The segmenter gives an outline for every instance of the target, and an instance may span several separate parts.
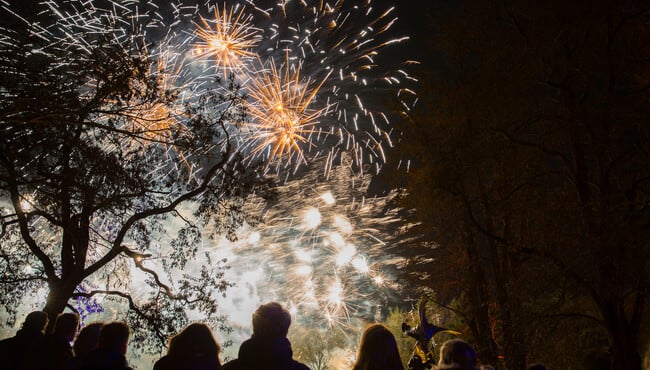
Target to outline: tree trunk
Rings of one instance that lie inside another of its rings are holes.
[[[613,370],[642,370],[641,357],[638,348],[638,328],[634,328],[627,318],[623,307],[623,303],[615,302],[602,304],[601,307],[606,325],[612,339],[612,344],[611,348],[613,361]]]
[[[47,333],[52,333],[54,330],[56,319],[65,309],[75,289],[76,285],[66,284],[63,282],[49,283],[49,291],[46,304],[43,310],[48,314],[49,321],[47,329]]]
[[[495,366],[498,362],[498,345],[494,340],[490,322],[489,307],[490,298],[488,284],[478,254],[476,242],[469,240],[467,249],[471,263],[469,265],[469,276],[474,280],[468,287],[470,303],[473,307],[472,311],[475,313],[469,321],[469,326],[473,332],[472,334],[479,344],[478,353],[481,360]]]

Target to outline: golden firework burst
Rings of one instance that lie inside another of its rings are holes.
[[[245,125],[251,129],[252,134],[250,138],[255,144],[252,150],[253,155],[261,155],[266,152],[269,163],[277,159],[286,157],[290,162],[294,158],[298,163],[305,162],[303,147],[311,145],[310,137],[319,131],[314,127],[319,123],[319,118],[328,112],[330,105],[324,104],[314,107],[315,98],[320,88],[329,76],[328,73],[319,83],[315,83],[310,79],[301,78],[301,63],[291,64],[287,55],[284,63],[279,68],[272,59],[266,68],[261,68],[249,82],[246,86],[250,97],[248,111],[253,120]]]
[[[243,8],[236,10],[232,7],[229,11],[224,4],[223,9],[215,8],[214,21],[209,21],[202,17],[200,17],[201,24],[196,24],[197,28],[195,34],[202,40],[194,46],[194,53],[200,57],[214,57],[218,66],[224,71],[224,75],[230,71],[235,71],[244,68],[245,64],[243,60],[257,55],[251,51],[257,44],[259,39],[258,34],[259,30],[252,26],[250,21],[250,17],[243,12]]]

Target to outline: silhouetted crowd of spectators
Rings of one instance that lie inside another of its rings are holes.
[[[73,313],[63,313],[56,318],[53,334],[44,335],[49,319],[45,312],[36,311],[27,315],[21,329],[12,337],[0,341],[0,369],[7,370],[131,370],[126,358],[130,331],[128,325],[122,322],[94,323],[84,326],[78,334],[79,316]],[[252,315],[252,336],[241,344],[237,358],[221,365],[219,354],[221,349],[209,327],[202,323],[192,323],[169,339],[168,353],[154,363],[153,370],[309,370],[307,366],[293,359],[293,352],[287,335],[291,322],[290,313],[275,301],[260,306]],[[366,329],[362,336],[356,360],[352,370],[404,370],[395,338],[387,328],[380,324],[373,324]],[[490,365],[478,365],[476,352],[470,345],[459,339],[446,341],[441,347],[438,364],[433,367],[439,370],[494,370]],[[415,370],[424,369],[429,365],[410,361],[409,366]],[[532,365],[527,370],[547,370],[543,365]]]

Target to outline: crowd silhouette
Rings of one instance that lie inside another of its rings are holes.
[[[27,315],[21,328],[14,336],[0,341],[0,368],[6,370],[132,370],[126,359],[130,330],[125,322],[96,322],[85,325],[79,332],[80,320],[76,313],[63,313],[56,318],[53,333],[45,335],[49,321],[46,312],[34,311]],[[169,339],[167,353],[154,363],[153,370],[310,370],[308,366],[295,360],[290,342],[287,337],[291,321],[291,314],[278,303],[270,302],[259,307],[252,315],[252,336],[241,344],[237,358],[222,364],[219,358],[221,347],[208,326],[202,323],[192,323]],[[395,337],[386,327],[380,324],[371,324],[362,334],[357,355],[352,370],[405,370]],[[420,364],[415,368],[411,368],[416,361],[409,361],[409,370],[495,370],[491,365],[479,364],[476,352],[471,345],[460,339],[452,339],[441,344],[438,364]],[[529,366],[527,370],[547,370],[541,363]]]

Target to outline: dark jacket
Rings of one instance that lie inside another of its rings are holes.
[[[221,366],[217,357],[211,356],[187,356],[183,357],[166,355],[159,359],[154,365],[153,370],[219,370]]]
[[[0,341],[0,360],[2,364],[1,368],[7,370],[14,370],[23,369],[25,366],[25,360],[27,356],[33,356],[33,349],[40,349],[43,338],[42,332],[38,331],[31,332],[24,329],[20,329],[15,336]]]
[[[45,335],[38,348],[34,348],[33,353],[26,358],[26,362],[25,369],[34,370],[65,370],[68,362],[73,356],[73,350],[66,338],[56,334]]]
[[[290,342],[285,338],[260,338],[252,337],[241,344],[239,351],[238,358],[223,365],[223,370],[257,370],[261,369],[270,370],[310,370],[307,366],[292,359],[293,354]]]
[[[99,348],[89,353],[85,360],[82,368],[85,370],[134,370],[129,366],[125,357],[122,353],[115,351],[111,351]]]

